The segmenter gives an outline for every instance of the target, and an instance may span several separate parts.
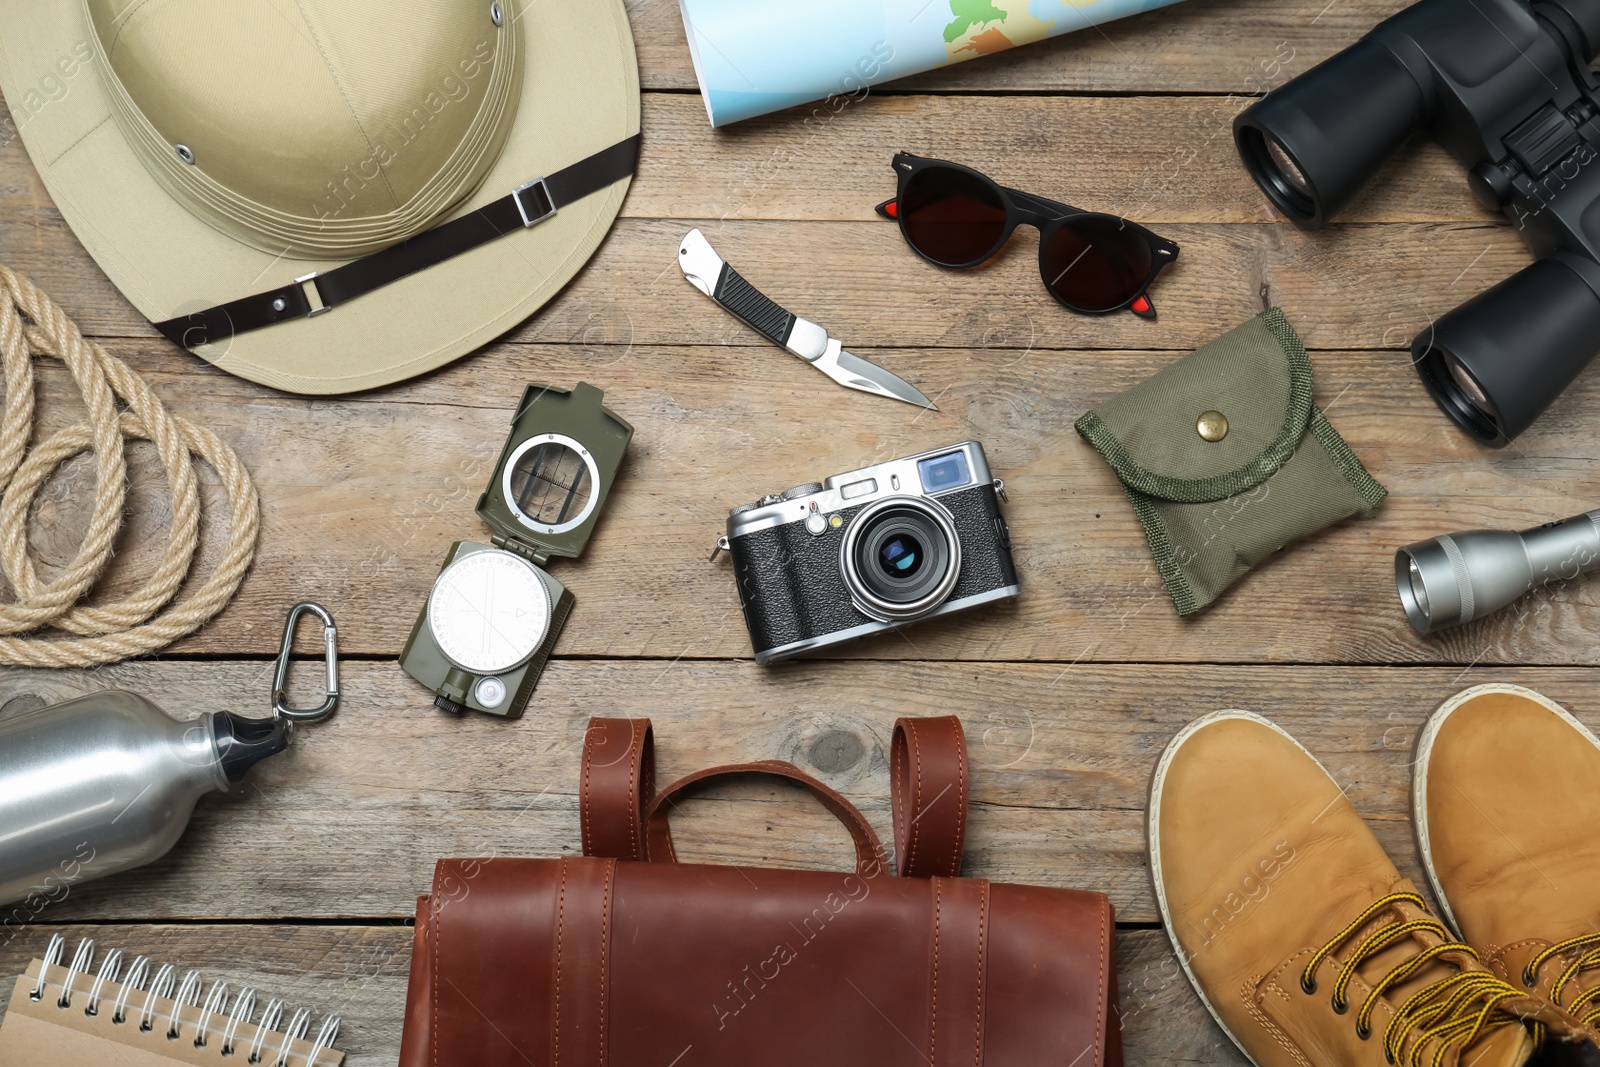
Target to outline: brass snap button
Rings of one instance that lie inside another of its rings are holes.
[[[1228,432],[1228,420],[1221,412],[1214,410],[1209,410],[1202,413],[1197,420],[1196,428],[1200,437],[1209,442],[1217,442],[1223,440]]]

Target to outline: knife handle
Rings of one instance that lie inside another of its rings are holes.
[[[781,346],[785,346],[793,329],[796,317],[765,296],[751,285],[730,265],[725,263],[713,295],[717,303],[758,332]]]

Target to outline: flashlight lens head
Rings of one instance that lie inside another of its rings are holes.
[[[1400,549],[1395,555],[1395,574],[1396,588],[1408,621],[1419,634],[1427,634],[1435,630],[1434,605],[1428,591],[1428,568],[1415,557],[1414,550],[1420,550],[1425,553],[1437,546],[1436,542],[1426,542]],[[1452,620],[1439,620],[1440,625],[1449,625]]]
[[[1425,581],[1421,571],[1415,560],[1409,557],[1407,559],[1412,596],[1416,602],[1417,608],[1424,618],[1428,618],[1430,613]]]

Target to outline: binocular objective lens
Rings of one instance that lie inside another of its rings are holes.
[[[1445,366],[1462,398],[1480,411],[1487,413],[1491,410],[1491,405],[1485,391],[1468,369],[1452,354],[1445,354]]]
[[[1424,579],[1420,569],[1413,558],[1409,563],[1409,574],[1411,587],[1414,599],[1419,610],[1424,617],[1430,617],[1431,615]]]
[[[1309,196],[1311,192],[1309,183],[1301,169],[1294,161],[1281,143],[1274,137],[1267,135],[1265,138],[1268,157],[1284,182],[1297,191]]]

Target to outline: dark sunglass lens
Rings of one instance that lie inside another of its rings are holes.
[[[937,263],[954,266],[971,264],[985,257],[997,245],[1005,231],[1006,209],[995,187],[981,178],[949,167],[931,166],[919,171],[909,179],[898,203],[903,234],[916,250]]]
[[[1042,260],[1044,279],[1051,292],[1074,308],[1092,312],[1113,310],[1133,299],[1150,277],[1153,253],[1143,236],[1122,220],[1106,216],[1086,215],[1074,217],[1058,230],[1046,246]]]

